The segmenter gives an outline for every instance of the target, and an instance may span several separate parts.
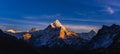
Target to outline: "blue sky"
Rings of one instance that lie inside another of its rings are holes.
[[[110,25],[114,23],[115,24],[120,24],[120,0],[0,0],[0,28],[2,28],[4,30],[11,29],[15,29],[25,31],[31,29],[32,27],[36,27],[42,29],[46,28],[49,24],[57,19],[59,19],[63,25],[67,27],[69,29],[76,32],[84,32],[89,31],[93,29],[95,30],[99,29],[102,25]]]

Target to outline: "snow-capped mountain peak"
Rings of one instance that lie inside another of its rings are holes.
[[[59,20],[57,20],[55,21],[49,25],[51,28],[59,28],[62,27],[60,28],[65,29],[65,27],[61,24]]]
[[[46,32],[50,33],[51,31],[52,35],[54,32],[54,34],[58,34],[59,38],[63,38],[62,39],[66,37],[64,36],[77,36],[77,34],[73,32],[71,32],[65,27],[61,24],[59,20],[57,20],[55,21],[48,26],[45,30]]]
[[[60,20],[57,20],[51,24],[55,26],[55,27],[59,27],[62,26],[60,22],[58,21]]]

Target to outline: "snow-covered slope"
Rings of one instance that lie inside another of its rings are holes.
[[[39,47],[43,46],[50,47],[56,47],[54,46],[64,47],[66,44],[66,46],[70,46],[74,48],[83,44],[80,43],[84,43],[81,41],[83,41],[78,35],[77,33],[73,32],[70,31],[59,22],[59,20],[56,20],[56,21],[52,23],[44,30],[37,32],[40,34],[38,36],[34,36],[31,40],[32,44],[34,44],[34,45]]]
[[[79,36],[83,39],[90,41],[96,34],[97,33],[93,30],[89,31],[91,32],[81,33],[79,33]]]

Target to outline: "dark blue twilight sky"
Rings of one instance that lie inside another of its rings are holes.
[[[106,25],[110,25],[114,23],[116,24],[120,24],[120,0],[0,0],[0,28],[4,29],[2,30],[11,29],[15,29],[25,31],[31,29],[32,27],[36,27],[42,29],[46,28],[49,24],[57,19],[59,19],[63,25],[70,29],[70,30],[78,32],[82,32],[89,31],[93,29],[96,30],[100,28],[103,24]]]

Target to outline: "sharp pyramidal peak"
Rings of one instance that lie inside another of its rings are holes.
[[[60,27],[65,29],[65,27],[61,24],[59,20],[57,20],[55,21],[48,26],[47,28],[60,28]]]
[[[60,22],[58,21],[60,20],[57,20],[55,21],[49,25],[53,26],[53,28],[57,27],[61,27],[62,26]]]
[[[63,38],[62,39],[66,37],[64,36],[77,36],[77,34],[68,30],[66,27],[61,24],[59,20],[57,20],[55,21],[48,26],[45,30],[50,31],[48,32],[53,31],[52,33],[56,33],[57,30],[58,32],[59,38]]]

